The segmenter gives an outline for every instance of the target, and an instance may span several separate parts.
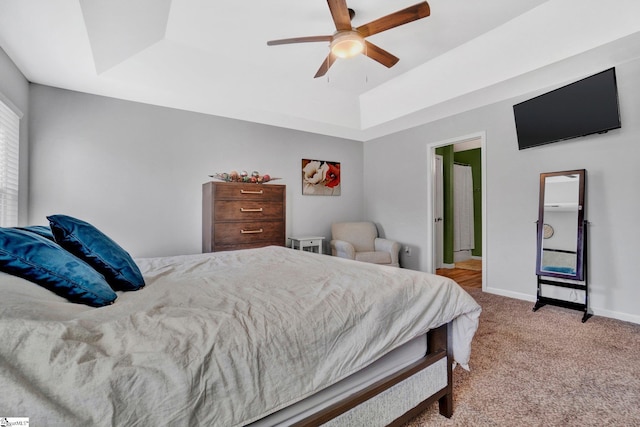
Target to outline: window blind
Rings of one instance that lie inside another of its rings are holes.
[[[18,202],[19,174],[18,170],[19,164],[19,118],[17,114],[4,103],[0,100],[0,226],[5,227],[14,226],[18,225]]]

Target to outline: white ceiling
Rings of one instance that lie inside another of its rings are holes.
[[[399,63],[390,70],[364,56],[336,62],[324,78],[312,78],[329,51],[327,43],[309,43],[267,47],[266,40],[333,33],[335,28],[324,0],[247,0],[241,1],[187,0],[1,0],[0,5],[0,45],[31,82],[78,91],[365,141],[445,116],[589,74],[640,55],[640,3],[636,0],[611,0],[606,3],[593,0],[430,0],[431,16],[370,37],[370,41],[400,58]],[[354,27],[414,4],[419,0],[348,0],[348,5],[355,10]]]

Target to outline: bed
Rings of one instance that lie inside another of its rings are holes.
[[[3,387],[0,416],[28,417],[34,425],[64,426],[151,425],[263,426],[268,425],[381,425],[402,422],[438,401],[442,415],[452,415],[452,363],[467,366],[480,311],[478,304],[456,283],[447,278],[409,270],[363,263],[274,246],[256,249],[135,260],[147,285],[134,291],[117,291],[116,302],[98,308],[72,302],[24,279],[0,272],[0,383]]]

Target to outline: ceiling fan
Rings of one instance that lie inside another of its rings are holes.
[[[354,15],[353,10],[348,8],[345,0],[327,0],[332,17],[336,27],[336,32],[332,35],[310,36],[267,41],[268,46],[287,44],[313,42],[330,42],[330,52],[316,73],[315,78],[324,76],[337,58],[349,58],[361,53],[389,68],[396,64],[400,59],[365,39],[367,37],[425,17],[430,16],[430,7],[426,1],[385,16],[356,28],[352,28],[351,21]]]

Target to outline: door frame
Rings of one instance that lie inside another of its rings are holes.
[[[438,141],[427,143],[427,165],[430,182],[427,188],[427,222],[429,225],[428,233],[431,237],[431,242],[426,246],[430,253],[427,257],[427,272],[435,273],[436,257],[435,219],[434,212],[435,201],[434,200],[436,195],[434,174],[436,173],[435,166],[435,149],[439,147],[458,144],[478,139],[480,140],[481,156],[481,161],[482,217],[482,289],[485,290],[487,286],[488,260],[487,228],[486,201],[487,192],[486,181],[486,131],[482,131],[474,133]]]
[[[443,220],[444,214],[444,210],[443,175],[443,156],[434,154],[433,159],[433,172],[432,176],[434,185],[434,194],[433,199],[434,203],[433,207],[434,225],[434,265],[433,269],[435,270],[443,267],[444,237],[444,224]]]

